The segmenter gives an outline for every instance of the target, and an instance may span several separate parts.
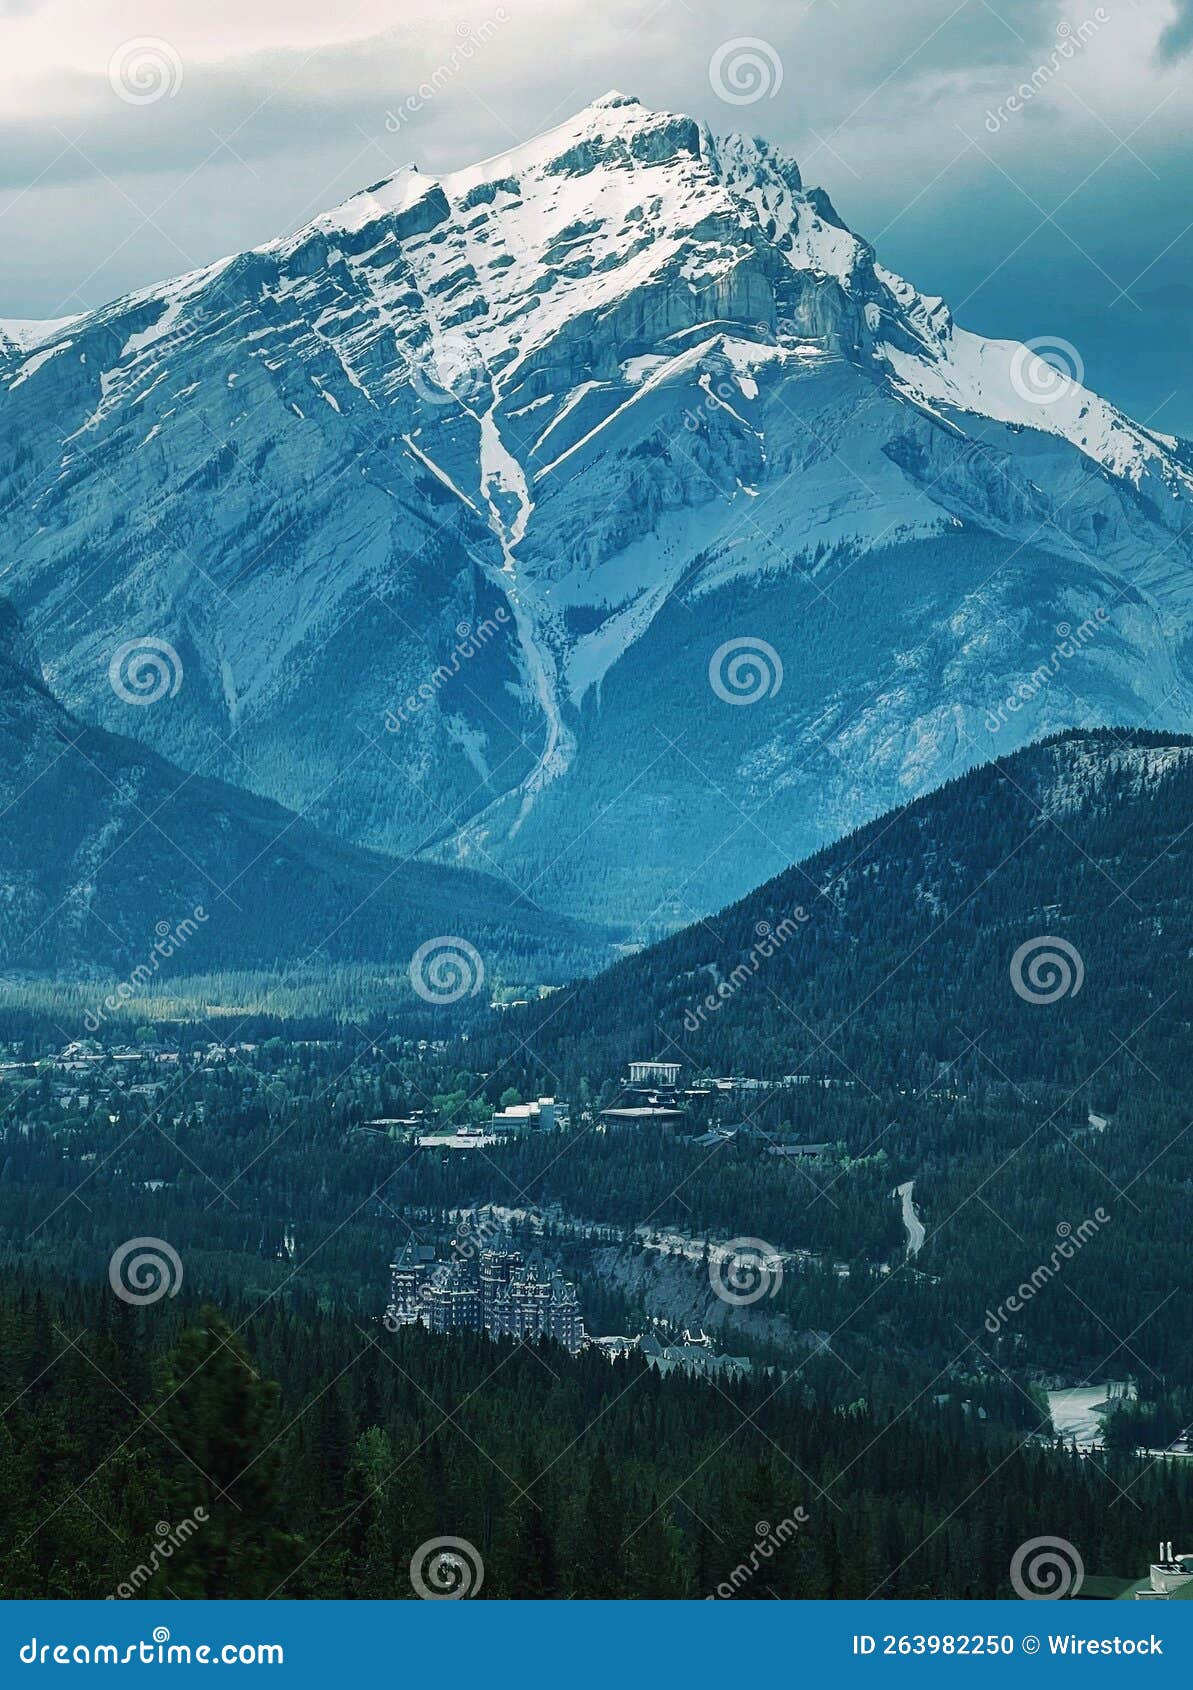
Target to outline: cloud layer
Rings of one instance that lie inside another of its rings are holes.
[[[826,184],[848,220],[923,287],[946,294],[964,320],[987,332],[1081,337],[1089,379],[1159,427],[1193,431],[1192,368],[1173,364],[1172,330],[1188,328],[1190,242],[1182,183],[1189,177],[1192,91],[1183,58],[1193,44],[1193,0],[1072,0],[899,0],[772,0],[745,7],[727,0],[611,0],[599,9],[575,0],[464,1],[458,10],[416,0],[396,16],[389,0],[367,0],[341,18],[321,0],[156,1],[148,44],[145,9],[124,0],[0,0],[0,316],[57,315],[278,234],[408,160],[443,169],[505,149],[616,85],[653,104],[693,112],[717,129],[750,128],[790,147],[808,179]],[[777,94],[740,105],[717,97],[708,70],[717,48],[744,35],[764,41],[784,70]],[[156,99],[120,83],[119,57],[138,51],[165,64],[169,89]]]

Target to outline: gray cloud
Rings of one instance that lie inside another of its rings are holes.
[[[810,181],[824,183],[846,217],[925,288],[963,304],[962,318],[989,333],[1064,332],[1069,312],[1080,315],[1091,371],[1104,345],[1121,398],[1142,413],[1168,399],[1161,363],[1152,380],[1130,342],[1138,314],[1105,279],[1129,283],[1187,222],[1178,185],[1193,163],[1188,120],[1193,89],[1162,101],[1176,72],[1163,66],[1193,43],[1193,0],[1181,0],[1176,18],[1161,0],[1115,4],[1089,55],[1101,54],[1100,78],[1075,99],[1069,64],[1023,114],[992,140],[984,115],[1052,53],[1062,18],[1077,26],[1094,6],[1035,0],[930,0],[815,0],[799,8],[783,0],[610,0],[599,8],[579,0],[503,0],[508,16],[465,62],[458,59],[460,12],[480,23],[503,10],[496,0],[459,0],[458,12],[317,52],[288,48],[216,61],[188,56],[177,97],[134,108],[115,98],[104,76],[60,75],[35,91],[32,120],[0,116],[0,315],[45,315],[91,303],[282,233],[406,161],[445,170],[500,151],[564,118],[611,86],[706,120],[718,131],[746,127],[792,149]],[[709,58],[722,42],[747,33],[770,40],[785,65],[781,95],[743,108],[718,101],[709,83]],[[453,72],[390,133],[384,120],[457,52]],[[1179,242],[1145,282],[1167,289]],[[1047,226],[1041,212],[1056,207],[1067,237]],[[1148,42],[1168,25],[1150,68]],[[1132,136],[1129,152],[1108,131]]]
[[[1157,47],[1157,56],[1161,62],[1174,62],[1184,57],[1193,46],[1193,0],[1174,0],[1176,14],[1161,35]]]
[[[206,76],[200,93],[194,94],[186,81],[177,97],[139,108],[118,101],[105,80],[78,77],[64,78],[55,86],[55,105],[46,105],[37,119],[17,121],[0,117],[0,187],[23,188],[32,183],[41,190],[95,177],[182,177],[214,158],[264,160],[318,135],[324,142],[360,139],[363,119],[385,134],[379,89],[364,110],[319,86],[292,89],[260,75],[217,70]]]

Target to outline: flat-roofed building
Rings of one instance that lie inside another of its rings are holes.
[[[677,1085],[682,1068],[682,1064],[655,1060],[650,1061],[631,1061],[629,1065],[629,1085],[659,1085],[672,1088]]]

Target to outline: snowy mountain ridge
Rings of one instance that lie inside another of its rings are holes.
[[[62,318],[41,320],[23,319],[0,319],[0,357],[7,358],[30,351],[59,335],[73,323],[79,320],[77,316],[67,316]]]
[[[1137,483],[1154,464],[1186,495],[1193,487],[1189,467],[1166,461],[1177,440],[1137,426],[1109,403],[1013,342],[993,341],[957,328],[943,300],[924,296],[876,261],[873,249],[843,226],[822,190],[804,190],[796,162],[740,133],[720,141],[695,120],[651,110],[614,91],[545,135],[486,162],[437,179],[408,168],[356,196],[275,248],[288,257],[303,250],[312,230],[356,233],[422,209],[444,222],[472,213],[444,261],[420,278],[430,298],[442,288],[451,303],[441,312],[427,308],[433,339],[416,373],[467,399],[471,380],[489,375],[498,402],[534,374],[534,356],[573,314],[604,310],[674,258],[685,239],[708,232],[717,217],[753,221],[794,270],[834,281],[861,305],[860,338],[911,399],[1062,435],[1100,465]],[[739,256],[730,248],[717,254],[710,246],[697,260],[684,262],[683,274],[700,292],[729,276]],[[643,210],[635,162],[654,164],[655,192]],[[537,420],[532,457],[559,422],[557,410]],[[1019,355],[1024,383],[1037,392],[1018,392],[1011,379]],[[628,177],[619,195],[609,187],[615,170]],[[464,255],[471,274],[452,273],[452,262]],[[759,332],[797,328],[761,319]],[[640,381],[659,374],[658,365],[633,372]],[[487,254],[483,284],[477,264],[481,249]],[[527,301],[537,296],[547,307],[530,312]],[[562,408],[570,412],[582,396],[572,393]]]
[[[1015,717],[1007,743],[1054,727],[1189,716],[1189,512],[1193,458],[1185,444],[1140,426],[1033,352],[958,328],[945,305],[888,271],[781,152],[612,93],[542,136],[473,167],[437,177],[407,167],[287,236],[10,345],[0,338],[0,478],[8,494],[6,587],[35,623],[51,676],[73,706],[202,770],[245,781],[363,843],[442,854],[535,881],[549,901],[607,910],[594,884],[627,877],[601,805],[658,833],[638,914],[663,923],[724,900],[836,831],[988,752],[979,727],[1001,689],[1034,670],[1056,627],[1110,606],[1110,630]],[[107,685],[107,654],[132,633],[175,645],[187,679],[168,709],[130,713]],[[739,633],[785,653],[786,691],[731,722],[708,679],[710,656]],[[665,843],[649,771],[681,704],[716,772],[668,776],[681,812],[701,807],[688,852]],[[390,740],[385,709],[441,667],[459,634],[502,611],[502,632]],[[770,824],[741,851],[713,838],[724,795],[743,813],[766,803]],[[615,793],[622,736],[644,750],[639,797]],[[817,656],[847,637],[848,647],[812,685]],[[830,778],[799,772],[827,756]],[[849,604],[832,591],[849,574]]]

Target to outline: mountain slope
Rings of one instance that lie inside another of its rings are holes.
[[[567,1076],[617,1073],[631,1059],[659,1054],[692,1068],[779,1078],[798,1072],[853,1087],[939,1083],[959,1085],[962,1074],[998,1091],[1044,1080],[1079,1089],[1096,1073],[1102,1098],[1125,1065],[1182,1084],[1191,1049],[1188,997],[1193,936],[1193,739],[1141,732],[1100,731],[1062,735],[973,771],[798,864],[727,909],[610,968],[566,998],[502,1024],[505,1049],[512,1030],[550,1070]]]
[[[53,680],[69,703],[196,769],[247,781],[354,841],[406,850],[433,835],[439,855],[484,868],[498,862],[538,899],[662,928],[722,903],[827,838],[967,765],[1063,726],[1160,720],[1190,726],[1190,449],[1140,426],[1024,348],[960,330],[945,307],[886,270],[792,162],[756,140],[714,137],[692,120],[612,94],[538,139],[443,179],[404,169],[286,238],[127,297],[0,361],[0,473],[11,592],[35,621]],[[133,635],[168,640],[185,677],[168,710],[129,710],[106,683],[110,653]],[[725,674],[739,646],[754,654],[760,697],[744,710],[740,668]]]
[[[494,878],[424,863],[403,863],[321,835],[293,812],[218,781],[187,775],[135,741],[86,726],[64,710],[44,686],[34,652],[9,605],[0,607],[0,963],[21,974],[48,970],[93,974],[150,964],[152,974],[194,973],[213,967],[362,960],[390,963],[402,974],[422,943],[466,930],[489,971],[527,969],[531,978],[551,978],[605,949],[602,935],[563,918],[543,915]]]

